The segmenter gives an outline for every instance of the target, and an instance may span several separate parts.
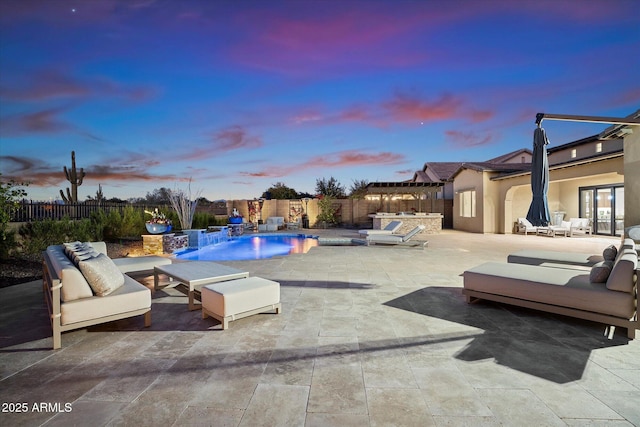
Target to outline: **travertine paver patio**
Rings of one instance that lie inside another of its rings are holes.
[[[186,297],[172,288],[154,294],[153,325],[142,329],[142,319],[136,318],[63,334],[63,348],[52,352],[47,314],[38,282],[0,289],[0,393],[2,404],[1,425],[86,425],[341,426],[548,425],[640,425],[640,339],[629,342],[621,331],[613,340],[604,339],[602,325],[496,304],[466,304],[460,292],[463,270],[488,260],[504,261],[509,252],[528,247],[595,253],[620,239],[596,237],[558,238],[514,235],[482,235],[448,231],[430,237],[426,250],[384,247],[317,247],[307,254],[260,261],[223,263],[281,282],[283,315],[258,315],[232,322],[229,330],[219,331],[213,319],[201,320],[199,312],[185,311]],[[8,403],[27,403],[28,413],[7,413]],[[356,234],[352,230],[319,231],[343,237]],[[32,410],[42,403],[51,403],[41,411]]]

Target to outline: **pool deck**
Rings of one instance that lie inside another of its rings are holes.
[[[604,325],[493,303],[467,304],[461,294],[462,271],[486,261],[506,261],[507,254],[525,248],[597,253],[609,244],[619,244],[619,238],[486,235],[446,231],[436,235],[418,236],[429,241],[428,248],[345,246],[318,246],[308,253],[264,260],[220,262],[281,283],[282,314],[262,314],[231,322],[229,330],[219,331],[217,322],[186,310],[187,297],[171,287],[153,294],[152,326],[146,330],[140,317],[62,334],[62,348],[54,352],[40,281],[0,289],[0,394],[3,407],[0,423],[13,426],[125,425],[296,426],[625,426],[640,425],[640,338],[629,342],[622,330],[610,341],[603,336]],[[357,237],[357,230],[311,230],[326,237]],[[27,413],[6,412],[9,403],[26,403]]]

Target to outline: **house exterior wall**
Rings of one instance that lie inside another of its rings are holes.
[[[463,169],[455,178],[453,184],[454,189],[453,208],[453,228],[459,230],[480,233],[484,232],[483,219],[484,206],[483,199],[484,190],[483,187],[483,173],[481,172],[469,169]],[[462,217],[460,214],[460,208],[459,193],[468,190],[476,190],[476,217]]]
[[[565,212],[564,220],[572,217],[579,217],[579,187],[613,184],[618,184],[624,181],[623,175],[624,161],[622,157],[616,158],[550,171],[550,180],[548,196],[549,209],[552,216],[554,212],[559,211]],[[489,191],[498,193],[499,203],[496,215],[496,233],[513,233],[513,223],[520,217],[526,217],[532,198],[530,183],[530,175],[524,175],[511,178],[494,181],[487,185],[493,185]],[[631,198],[628,192],[625,196],[625,210],[628,202]]]
[[[640,126],[633,126],[633,133],[626,135],[624,139],[624,175],[625,197],[625,227],[628,227],[640,224]]]
[[[594,155],[615,152],[621,150],[623,147],[623,143],[622,139],[614,139],[610,140],[593,140],[595,141],[573,145],[568,143],[565,149],[563,146],[556,150],[554,149],[549,150],[548,158],[551,165],[573,161],[594,156]],[[598,143],[602,143],[602,151],[597,153],[596,149]],[[576,157],[572,159],[571,154],[574,149],[576,150]]]

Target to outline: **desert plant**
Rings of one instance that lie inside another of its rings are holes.
[[[62,190],[60,190],[60,194],[63,200],[68,203],[78,203],[78,186],[82,185],[84,178],[86,174],[83,168],[80,168],[79,173],[76,168],[75,155],[75,151],[71,151],[72,164],[71,169],[67,169],[66,165],[63,168],[65,175],[66,179],[70,182],[71,186],[71,191],[67,186],[66,193],[66,197]]]
[[[199,190],[193,197],[191,191],[191,180],[190,180],[186,191],[181,189],[172,190],[169,194],[171,204],[177,214],[182,230],[186,230],[191,229],[193,220],[199,197],[200,197],[202,190]]]

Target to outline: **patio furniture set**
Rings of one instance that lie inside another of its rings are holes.
[[[73,243],[49,246],[43,254],[43,288],[52,326],[53,350],[62,346],[61,336],[63,332],[136,316],[143,315],[145,328],[151,326],[151,290],[129,276],[154,274],[154,291],[159,288],[159,274],[167,275],[171,281],[181,282],[188,290],[189,310],[197,309],[194,299],[200,295],[203,319],[210,316],[220,321],[223,329],[228,328],[229,321],[268,311],[281,312],[280,283],[257,277],[249,277],[249,273],[215,263],[199,262],[172,263],[172,259],[159,256],[149,256],[111,259],[107,255],[106,244],[102,242]]]
[[[591,235],[592,231],[591,223],[588,218],[572,218],[568,221],[562,221],[560,225],[535,226],[526,218],[518,218],[517,227],[517,232],[526,235],[530,233],[551,237],[555,237],[560,235],[566,237],[572,237],[576,234]]]

